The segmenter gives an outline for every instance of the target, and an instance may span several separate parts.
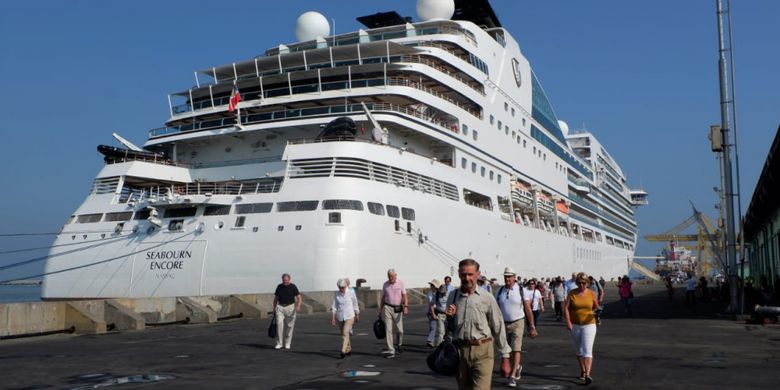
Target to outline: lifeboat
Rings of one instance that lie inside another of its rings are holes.
[[[568,214],[569,212],[569,206],[567,205],[565,200],[560,200],[556,202],[556,207],[557,211],[564,214]]]

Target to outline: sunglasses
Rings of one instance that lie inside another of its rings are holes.
[[[577,282],[577,285],[586,285],[589,283],[585,282]]]

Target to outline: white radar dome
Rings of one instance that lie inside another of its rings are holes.
[[[330,26],[328,20],[320,13],[313,11],[309,11],[300,15],[297,20],[295,30],[295,35],[299,42],[309,41],[314,40],[320,37],[324,37],[328,35],[330,31]]]
[[[564,135],[565,136],[569,134],[569,127],[567,123],[561,120],[558,120],[558,124],[561,130]]]
[[[424,21],[439,19],[449,19],[453,16],[455,9],[454,0],[417,0],[416,9],[418,18]]]

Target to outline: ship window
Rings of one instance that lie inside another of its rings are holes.
[[[533,150],[533,154],[536,155],[536,148],[534,145]]]
[[[501,130],[503,126],[502,121],[499,120],[497,123],[497,129],[500,131]]]
[[[495,122],[495,119],[493,115],[490,115],[490,123],[492,126]]]
[[[364,209],[362,202],[355,200],[347,200],[340,199],[336,200],[323,200],[323,210],[338,210],[342,209],[363,211]]]
[[[341,223],[341,213],[339,212],[330,212],[328,215],[328,223],[335,224]]]
[[[489,173],[489,179],[492,181],[494,178],[494,171],[491,170]]]
[[[522,142],[523,147],[525,148],[527,146],[525,138]]]
[[[497,181],[500,185],[502,181],[502,176],[503,175],[499,174],[497,176]]]
[[[303,211],[311,211],[316,210],[319,203],[319,201],[315,200],[311,200],[307,201],[299,201],[277,202],[277,211],[280,212]]]
[[[468,130],[469,130],[467,125],[466,124],[462,124],[462,130],[463,134],[467,136],[468,134]]]
[[[463,169],[466,169],[467,167],[467,160],[466,158],[462,158],[461,161],[461,165]]]
[[[112,221],[127,221],[131,219],[132,219],[132,212],[128,211],[129,212],[122,212],[106,213],[105,217],[105,221],[107,222]]]
[[[235,222],[234,227],[238,228],[242,228],[245,226],[246,216],[237,216]]]
[[[512,117],[514,117],[516,113],[515,109],[513,108],[511,108],[511,113]]]
[[[382,204],[373,202],[368,202],[367,205],[368,205],[368,209],[371,214],[378,215],[382,216],[385,215],[384,207]]]
[[[478,133],[475,129],[472,133],[473,138],[475,141],[478,140]]]
[[[522,118],[522,125],[525,126],[526,124],[526,119],[524,118]]]
[[[597,232],[594,234],[596,234],[596,238],[598,242],[602,242],[603,241],[602,236],[602,234]]]
[[[170,231],[182,231],[183,229],[183,219],[174,219],[169,222],[168,229]]]
[[[400,216],[399,208],[397,206],[391,205],[387,205],[386,207],[388,216],[394,218],[399,218]]]
[[[514,131],[512,131],[512,138],[516,138],[516,132]],[[519,140],[518,138],[518,142],[519,144]]]
[[[76,223],[93,223],[100,222],[101,219],[103,215],[104,214],[101,213],[97,214],[89,214],[79,215],[76,219]]]
[[[509,128],[507,124],[504,128],[506,136],[507,135],[509,135]]]
[[[66,223],[67,224],[71,224],[75,223],[76,219],[76,217],[77,216],[73,215],[69,217]]]
[[[544,153],[543,156],[543,160],[546,161],[546,153]]]
[[[488,210],[492,210],[492,204],[490,198],[486,196],[469,190],[464,188],[463,190],[464,198],[465,202],[470,205]]]
[[[150,215],[151,210],[148,208],[146,208],[137,212],[136,213],[134,219],[137,220],[141,220],[148,219]]]
[[[203,215],[206,216],[227,215],[230,213],[231,205],[211,205],[205,207]]]
[[[480,173],[482,177],[484,177],[486,173],[486,169],[483,165],[480,170]]]
[[[415,211],[414,209],[406,208],[402,208],[401,210],[403,218],[410,221],[414,221],[415,219]]]
[[[504,107],[505,111],[508,111],[509,107],[507,102],[504,102]]]
[[[273,203],[255,203],[251,204],[244,204],[236,205],[236,214],[243,214],[264,213],[270,213],[271,209],[272,209]]]
[[[177,207],[175,208],[170,208],[166,209],[164,214],[164,218],[177,218],[190,217],[195,216],[198,207]]]
[[[477,169],[477,164],[474,162],[472,162],[471,167],[472,172],[475,173],[476,173]]]

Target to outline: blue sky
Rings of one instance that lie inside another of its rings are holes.
[[[415,16],[415,0],[349,2],[300,0],[286,2],[283,7],[267,1],[139,1],[125,2],[72,0],[9,2],[0,3],[0,106],[3,114],[0,123],[0,176],[3,184],[0,193],[0,233],[56,231],[86,196],[103,160],[94,148],[99,144],[113,144],[113,130],[141,145],[149,129],[161,126],[168,114],[167,93],[184,90],[194,83],[193,70],[250,58],[277,44],[294,42],[294,23],[300,12],[319,10],[329,19],[335,18],[338,34],[359,29],[356,17],[393,9],[405,16]],[[651,205],[638,210],[640,234],[664,231],[690,215],[689,199],[711,216],[716,215],[714,186],[718,185],[717,163],[705,136],[709,125],[719,122],[716,18],[713,0],[643,2],[616,0],[587,1],[493,0],[494,9],[505,27],[514,35],[542,83],[560,119],[567,121],[572,129],[586,127],[599,138],[627,174],[633,187],[643,186],[650,194]],[[780,29],[780,1],[756,0],[733,4],[737,80],[738,124],[744,212],[780,120]],[[0,239],[0,251],[48,244],[48,239],[37,238]],[[638,255],[654,255],[658,247],[640,240]],[[0,255],[0,263],[33,257],[36,253]]]

